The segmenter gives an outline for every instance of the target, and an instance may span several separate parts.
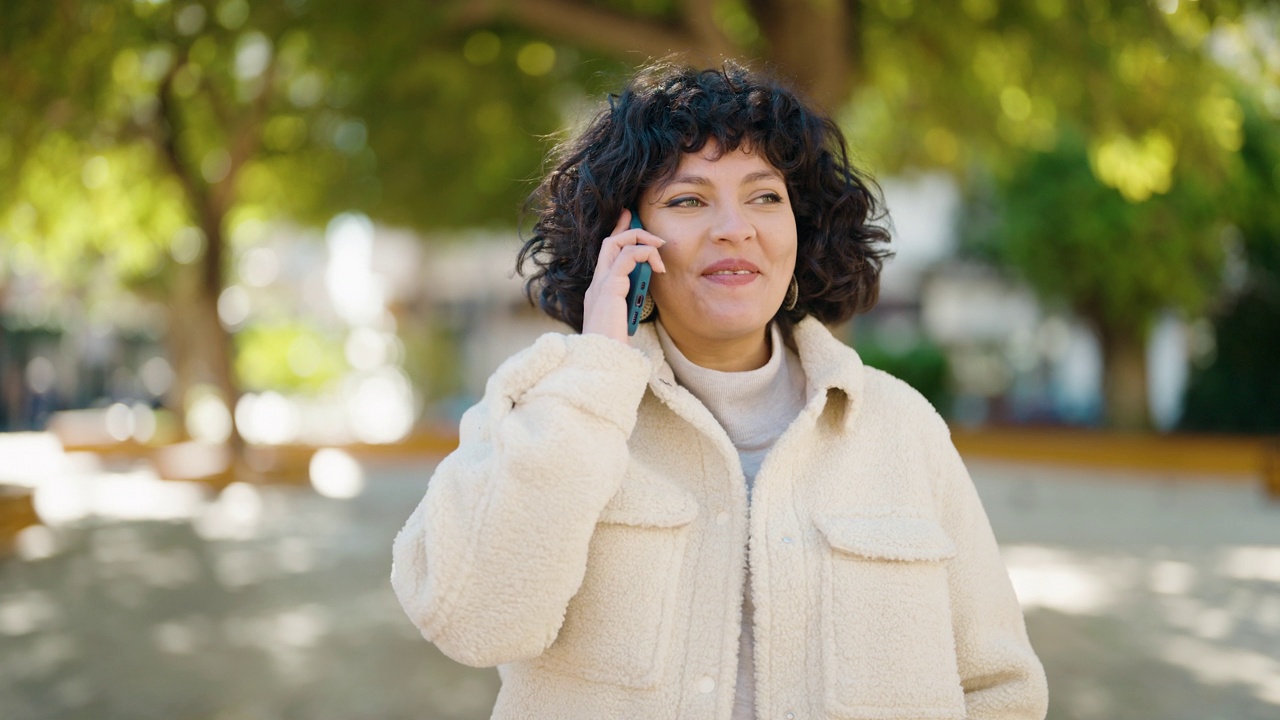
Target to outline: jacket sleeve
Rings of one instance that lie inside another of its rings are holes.
[[[471,666],[489,666],[538,656],[553,642],[564,619],[566,607],[584,579],[589,542],[601,511],[616,491],[629,461],[627,445],[651,367],[641,352],[603,336],[548,334],[501,366],[489,380],[483,399],[462,416],[459,447],[437,466],[424,497],[394,541],[391,582],[403,609],[421,632],[451,658]]]
[[[938,435],[931,439],[935,442],[943,527],[957,546],[957,555],[949,563],[949,579],[958,666],[966,701],[966,717],[970,720],[1043,720],[1047,714],[1048,693],[1044,670],[1027,637],[1024,619],[987,517],[973,483],[940,418]]]

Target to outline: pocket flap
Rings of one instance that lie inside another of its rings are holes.
[[[837,550],[873,559],[896,561],[941,561],[952,557],[957,553],[955,545],[935,521],[923,518],[903,517],[849,517],[815,516],[815,523],[832,547]]]
[[[617,492],[601,512],[599,522],[604,523],[661,528],[672,528],[687,525],[696,518],[698,510],[697,503],[690,494],[676,487],[648,479],[638,482],[628,477]]]

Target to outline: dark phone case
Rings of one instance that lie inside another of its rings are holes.
[[[640,314],[649,290],[649,286],[652,272],[649,262],[640,262],[629,274],[630,285],[627,297],[628,336],[633,336],[637,330],[640,322]],[[636,212],[633,208],[630,229],[637,229],[643,227]]]

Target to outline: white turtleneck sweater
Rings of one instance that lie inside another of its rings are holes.
[[[737,450],[745,476],[749,498],[757,472],[770,449],[805,406],[806,378],[799,359],[782,341],[781,334],[775,324],[770,326],[770,358],[762,368],[741,372],[724,372],[704,368],[687,359],[676,346],[661,324],[657,321],[656,328],[665,356],[679,383],[703,403],[724,429]],[[750,573],[748,569],[745,581],[738,669],[733,720],[754,720],[753,606],[750,595]]]

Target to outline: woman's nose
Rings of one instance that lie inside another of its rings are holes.
[[[716,214],[713,230],[713,240],[737,243],[753,238],[755,233],[754,228],[743,209],[734,204],[723,205]]]

